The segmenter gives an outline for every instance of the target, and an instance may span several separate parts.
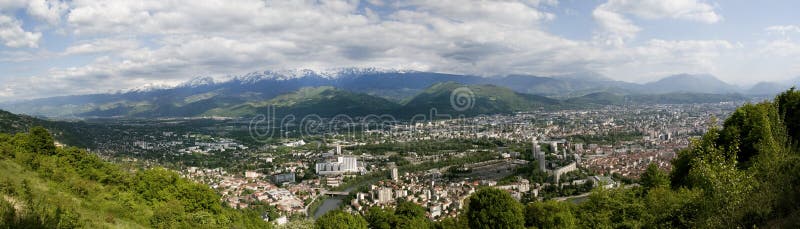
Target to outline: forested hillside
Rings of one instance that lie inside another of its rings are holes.
[[[57,148],[50,133],[45,128],[35,127],[28,132],[11,135],[0,132],[0,200],[0,228],[73,228],[77,227],[94,228],[258,228],[269,227],[256,212],[235,210],[223,206],[217,194],[207,186],[181,178],[177,173],[162,169],[152,169],[128,171],[77,148]]]

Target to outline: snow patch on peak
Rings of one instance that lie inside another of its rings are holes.
[[[198,76],[177,86],[178,87],[192,88],[202,86],[215,84],[214,79],[211,77],[207,76],[203,77],[204,76]]]
[[[115,94],[136,93],[141,93],[155,91],[159,90],[170,89],[174,87],[174,85],[164,84],[148,83],[134,88],[130,88],[126,90],[119,90],[112,92],[108,92],[111,94]]]
[[[365,68],[350,67],[346,68],[333,68],[321,70],[305,69],[272,70],[268,70],[261,72],[254,72],[248,73],[239,77],[235,77],[234,80],[241,82],[243,84],[253,83],[264,80],[287,80],[310,77],[317,77],[327,79],[336,79],[342,77],[359,76],[363,75],[387,73],[406,73],[417,72],[413,70],[402,70],[378,68],[373,67]]]

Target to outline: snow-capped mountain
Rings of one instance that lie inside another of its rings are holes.
[[[115,93],[56,97],[0,104],[0,109],[5,109],[17,113],[57,117],[66,114],[80,114],[84,116],[101,117],[131,116],[148,117],[180,117],[204,115],[213,110],[217,111],[235,106],[266,101],[307,88],[330,87],[338,90],[376,97],[393,102],[406,101],[432,85],[447,82],[452,82],[467,85],[494,85],[507,88],[519,93],[560,98],[577,97],[593,93],[606,92],[617,94],[640,94],[671,93],[674,87],[657,87],[665,90],[647,90],[657,84],[663,84],[666,80],[644,85],[615,81],[595,73],[582,73],[556,77],[542,77],[526,75],[514,75],[499,77],[486,77],[405,70],[373,68],[341,68],[321,70],[301,69],[259,71],[233,77],[220,81],[208,76],[201,76],[169,88],[147,85],[149,87]],[[677,81],[683,85],[688,84],[697,87],[676,87],[680,92],[691,93],[708,93],[707,88],[729,88],[718,86],[719,82],[712,75],[701,77],[684,77]],[[729,94],[730,90],[715,90]],[[703,86],[705,81],[712,85]]]
[[[405,73],[416,72],[412,70],[402,70],[392,69],[376,68],[372,67],[368,68],[358,68],[353,67],[349,68],[334,68],[322,70],[302,69],[276,70],[269,70],[258,72],[253,72],[234,78],[233,80],[244,84],[267,80],[287,80],[310,77],[314,77],[324,79],[337,79],[342,77],[370,75],[377,74],[400,73]]]

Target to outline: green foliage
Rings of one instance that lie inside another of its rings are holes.
[[[378,207],[373,207],[368,210],[365,216],[370,228],[413,228],[417,229],[424,228],[429,228],[433,225],[427,218],[425,214],[427,210],[422,207],[411,202],[400,202],[395,209],[389,208],[385,209]]]
[[[404,201],[399,203],[396,208],[395,212],[396,220],[395,228],[415,228],[413,229],[429,228],[431,224],[425,215],[426,209],[416,204],[409,202]]]
[[[667,187],[656,187],[648,191],[645,201],[649,221],[647,223],[648,227],[663,228],[691,228],[696,220],[698,216],[700,208],[700,204],[703,199],[702,190],[691,190],[683,188],[676,190],[672,190]]]
[[[737,109],[724,123],[724,127],[720,132],[717,144],[726,150],[736,154],[736,158],[742,168],[749,167],[751,158],[760,153],[759,146],[764,145],[781,145],[785,143],[780,137],[785,135],[785,129],[781,122],[780,117],[777,110],[773,104],[767,102],[758,104],[747,104]]]
[[[718,130],[713,128],[699,140],[694,141],[689,149],[681,151],[673,162],[673,170],[670,175],[673,191],[657,189],[648,194],[648,199],[652,202],[663,201],[659,205],[673,206],[665,208],[656,208],[653,214],[657,225],[701,227],[783,227],[796,224],[797,220],[792,219],[797,216],[800,190],[800,161],[797,148],[790,145],[796,137],[798,93],[792,89],[778,96],[773,103],[748,104],[739,108],[725,121],[722,129]]]
[[[25,145],[23,147],[27,152],[31,152],[38,155],[51,155],[55,154],[56,148],[54,144],[54,140],[48,131],[42,127],[38,126],[31,129]]]
[[[644,226],[647,215],[646,212],[646,206],[641,197],[641,190],[632,188],[630,189],[615,189],[611,190],[601,189],[595,189],[586,201],[580,205],[580,209],[577,213],[578,223],[580,227],[587,228],[636,228]]]
[[[216,193],[207,186],[189,181],[185,179],[180,178],[179,174],[162,168],[156,168],[137,173],[134,188],[144,199],[156,203],[171,200],[175,200],[180,201],[187,212],[206,211],[218,214],[221,210],[221,203]]]
[[[573,205],[566,202],[546,201],[544,202],[533,202],[528,204],[525,209],[525,225],[529,227],[542,228],[577,228],[577,220],[573,213]]]
[[[647,190],[654,188],[661,187],[669,187],[669,180],[668,175],[664,172],[660,170],[657,164],[651,163],[645,171],[640,178],[640,184]]]
[[[368,228],[368,224],[364,218],[359,215],[355,215],[339,210],[335,210],[327,213],[322,216],[315,222],[315,227],[313,228],[320,229],[364,229]]]
[[[314,227],[314,221],[309,219],[310,220],[297,220],[291,221],[283,225],[278,226],[275,228],[280,229],[313,229]]]
[[[454,218],[446,218],[439,221],[434,224],[434,228],[441,229],[467,229],[469,228],[468,221],[465,216],[465,214],[462,214]]]
[[[517,201],[507,192],[502,190],[490,188],[486,188],[478,191],[469,197],[466,211],[468,222],[470,228],[524,228],[525,220],[521,204]]]
[[[368,222],[369,228],[380,229],[391,229],[395,224],[398,218],[395,216],[393,211],[389,209],[384,209],[376,206],[371,208],[365,213],[365,218]]]
[[[784,123],[785,123],[788,134],[792,139],[793,144],[800,144],[800,91],[796,91],[794,87],[789,90],[780,94],[776,98],[774,103],[778,110],[778,112],[782,117]]]

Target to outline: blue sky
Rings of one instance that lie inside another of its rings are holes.
[[[220,80],[254,71],[306,68],[375,67],[495,76],[508,74],[557,75],[579,72],[596,72],[614,79],[632,82],[650,82],[669,75],[682,73],[711,74],[729,83],[747,86],[763,81],[791,81],[800,75],[800,17],[795,11],[800,8],[799,1],[627,0],[418,1],[315,1],[209,0],[205,1],[93,0],[0,0],[0,101],[63,95],[108,92],[138,88],[173,86],[198,76],[210,76]]]

